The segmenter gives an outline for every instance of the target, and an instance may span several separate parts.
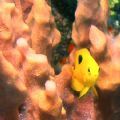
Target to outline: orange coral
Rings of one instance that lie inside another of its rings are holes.
[[[78,3],[77,8],[75,14],[75,22],[73,24],[72,37],[76,45],[82,46],[84,45],[88,45],[89,41],[89,36],[90,26],[93,24],[97,26],[103,30],[104,30],[105,27],[107,23],[108,11],[108,1],[106,0],[79,0]]]
[[[60,42],[60,35],[59,31],[55,27],[54,19],[51,13],[51,7],[46,3],[50,1],[44,0],[28,0],[24,1],[18,0],[1,0],[0,3],[1,7],[0,8],[0,99],[0,120],[15,120],[19,119],[34,120],[56,120],[60,119],[63,120],[68,118],[72,120],[77,119],[95,119],[95,116],[93,96],[91,95],[80,100],[77,98],[71,89],[70,85],[72,76],[72,65],[64,65],[60,74],[55,76],[54,70],[50,65],[52,49]],[[114,37],[104,33],[101,31],[106,27],[108,11],[108,0],[79,0],[77,9],[75,15],[75,21],[73,24],[73,28],[72,37],[76,45],[80,47],[88,47],[91,53],[99,63],[101,70],[100,77],[97,83],[99,98],[97,101],[97,108],[99,108],[99,114],[101,114],[102,118],[106,120],[107,118],[106,116],[113,112],[115,108],[112,102],[112,96],[116,91],[120,83],[120,74],[120,66],[119,62],[120,58],[120,36]],[[74,66],[74,56],[75,48],[70,55],[70,63]],[[104,101],[107,103],[106,108],[103,109]],[[106,94],[105,90],[107,90],[109,94]],[[64,110],[63,104],[66,106]],[[111,101],[107,102],[110,98]]]
[[[31,37],[32,47],[37,53],[41,53],[47,55],[51,60],[51,52],[50,52],[54,46],[60,42],[60,35],[59,31],[55,28],[54,19],[52,15],[51,14],[51,9],[44,0],[34,0],[32,9],[26,21],[28,24],[28,25],[32,26]]]
[[[60,34],[55,27],[53,15],[52,17],[50,8],[44,0],[26,1],[27,6],[24,9],[23,2],[24,1],[16,0],[14,4],[14,0],[1,0],[0,3],[1,6],[0,11],[0,74],[1,78],[0,79],[0,97],[2,98],[0,101],[0,118],[3,119],[16,120],[20,118],[21,114],[25,114],[24,118],[27,119],[36,119],[34,120],[44,119],[43,116],[51,117],[49,118],[57,119],[58,117],[62,117],[63,113],[62,101],[57,92],[55,85],[54,80],[51,80],[51,82],[46,83],[46,81],[54,77],[54,71],[50,64],[49,64],[48,60],[51,56],[47,58],[48,52],[59,42],[60,38]],[[24,13],[27,7],[31,7],[29,12]],[[26,112],[22,113],[23,112],[22,107],[25,107]],[[29,18],[31,15],[33,19],[29,20]],[[25,20],[28,16],[27,22],[25,24]],[[30,46],[32,40],[32,49]],[[54,89],[50,91],[49,87]],[[46,10],[43,15],[43,10]],[[41,45],[44,48],[41,50]],[[37,53],[41,53],[43,54],[35,54]],[[38,46],[40,41],[40,46]],[[44,14],[46,14],[45,18]],[[47,52],[47,48],[49,49]],[[24,14],[24,19],[23,17]]]

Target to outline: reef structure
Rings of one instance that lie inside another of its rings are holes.
[[[56,120],[64,118],[66,113],[63,107],[61,98],[58,95],[56,85],[54,81],[54,69],[50,66],[51,52],[52,48],[59,43],[60,39],[60,35],[59,31],[55,27],[54,19],[51,13],[51,9],[45,0],[26,1],[22,1],[16,0],[17,1],[7,0],[1,0],[0,3],[1,6],[0,11],[0,77],[0,99],[1,97],[0,104],[0,120],[38,120],[47,119],[51,120],[56,119]]]
[[[75,20],[73,24],[72,38],[77,47],[81,48],[84,47],[88,48],[93,56],[100,65],[101,71],[99,79],[97,83],[99,98],[95,104],[94,100],[95,100],[92,94],[89,95],[81,99],[75,96],[71,90],[71,85],[72,73],[71,69],[74,64],[74,55],[75,49],[70,55],[69,64],[64,65],[61,70],[60,74],[56,75],[53,68],[51,64],[52,58],[52,51],[55,46],[60,42],[61,37],[60,33],[56,28],[50,5],[50,1],[46,0],[1,0],[0,3],[1,7],[0,8],[0,120],[87,120],[85,119],[94,120],[109,120],[115,116],[116,110],[119,114],[119,107],[117,99],[119,96],[119,77],[120,67],[119,60],[120,52],[119,48],[120,36],[115,37],[108,34],[106,30],[107,21],[108,15],[108,0],[78,0],[77,8],[75,14]],[[104,105],[105,102],[109,100],[108,104]],[[107,117],[111,114],[110,118]],[[115,77],[112,77],[114,73]]]

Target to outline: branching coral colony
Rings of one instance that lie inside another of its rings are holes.
[[[54,70],[51,65],[52,58],[51,54],[53,49],[60,41],[60,32],[56,28],[54,21],[54,18],[51,13],[51,7],[48,5],[49,1],[41,0],[0,0],[0,120],[84,120],[88,119],[91,120],[110,120],[114,116],[116,111],[119,112],[119,104],[117,103],[117,99],[119,96],[119,91],[118,87],[120,82],[119,77],[120,79],[120,62],[119,64],[120,56],[120,36],[115,37],[111,35],[107,34],[106,27],[107,23],[108,11],[108,0],[78,0],[78,5],[75,14],[75,21],[73,24],[72,38],[77,47],[81,48],[84,47],[88,48],[92,55],[98,63],[101,69],[100,76],[97,83],[99,98],[94,102],[93,94],[87,94],[86,96],[79,99],[71,90],[71,85],[72,73],[71,68],[74,63],[74,54],[75,50],[71,53],[69,61],[70,63],[63,66],[60,74],[55,76]]]

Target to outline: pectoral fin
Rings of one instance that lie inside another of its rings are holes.
[[[94,86],[92,87],[93,93],[94,93],[97,98],[98,96],[98,94],[96,88]]]
[[[79,98],[83,96],[87,93],[90,88],[91,87],[85,87],[81,90],[83,91],[80,91],[80,95]]]

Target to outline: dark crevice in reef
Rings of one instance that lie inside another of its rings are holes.
[[[74,14],[77,6],[77,0],[61,0],[59,1],[55,0],[51,0],[51,5],[55,7],[57,9],[61,15],[62,15],[66,18],[72,21],[73,22],[75,18]]]

